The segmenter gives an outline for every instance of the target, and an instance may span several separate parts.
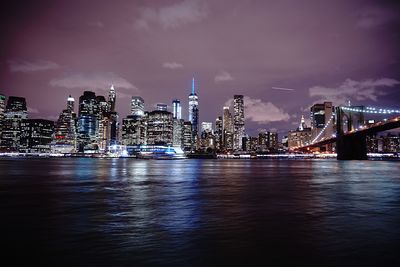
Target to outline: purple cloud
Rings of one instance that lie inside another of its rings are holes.
[[[57,69],[59,68],[59,65],[53,62],[44,60],[33,61],[17,60],[9,60],[8,62],[10,71],[13,72],[20,72],[27,73],[41,71]]]

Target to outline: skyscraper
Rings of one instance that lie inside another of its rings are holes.
[[[0,147],[1,145],[1,138],[3,125],[5,109],[6,98],[5,95],[1,94],[0,95]]]
[[[67,109],[72,112],[74,112],[74,106],[75,100],[70,94],[69,97],[67,99]]]
[[[25,119],[27,120],[22,120],[21,125],[21,133],[20,146],[19,151],[27,153],[49,153],[51,150],[51,144],[54,127],[54,122],[52,121],[41,119]]]
[[[100,109],[98,99],[94,92],[88,91],[84,91],[83,95],[79,97],[79,108],[78,112],[79,116],[78,121],[77,135],[79,151],[83,153],[85,149],[97,150],[98,135],[99,131]]]
[[[229,108],[228,106],[224,106],[223,109],[223,146],[225,150],[232,150],[233,148],[233,127],[232,116],[229,110]]]
[[[218,116],[215,122],[215,147],[217,150],[221,150],[222,148],[223,129],[223,127],[222,116]]]
[[[167,111],[168,107],[167,104],[161,103],[157,103],[156,108],[156,110],[161,111]]]
[[[233,118],[234,128],[233,145],[234,150],[241,150],[242,148],[242,139],[245,133],[244,122],[244,104],[243,95],[234,95],[233,105],[234,109],[234,120]]]
[[[196,143],[198,136],[199,116],[198,101],[198,97],[195,91],[195,80],[196,79],[192,78],[192,90],[190,95],[189,96],[189,121],[191,122],[192,126],[192,130],[193,142]]]
[[[83,95],[79,97],[79,106],[78,113],[79,117],[92,115],[97,116],[98,114],[99,108],[95,93],[90,91],[84,91]]]
[[[311,108],[311,124],[312,138],[315,138],[323,129],[327,123],[330,123],[329,127],[326,128],[322,136],[320,137],[325,137],[330,138],[334,132],[334,122],[332,118],[332,116],[334,112],[334,107],[332,106],[332,102],[325,102],[322,104],[314,104]]]
[[[181,105],[180,100],[176,99],[175,98],[172,102],[173,114],[173,118],[176,119],[180,120],[182,118],[181,113]]]
[[[20,145],[21,129],[21,124],[24,119],[27,119],[27,109],[26,102],[25,98],[20,97],[10,96],[7,101],[6,111],[4,117],[2,129],[1,142],[1,146],[9,150],[14,151],[18,151]]]
[[[122,144],[127,146],[134,145],[145,145],[147,137],[146,139],[147,133],[146,129],[147,127],[147,122],[144,116],[132,115],[128,116],[122,120]]]
[[[144,101],[142,97],[138,96],[132,96],[131,103],[131,115],[142,116],[144,116]]]
[[[211,132],[209,133],[213,132],[212,127],[212,122],[202,122],[201,125],[202,126],[201,130],[202,132],[204,131]]]
[[[112,85],[110,89],[109,95],[109,99],[108,99],[110,107],[110,112],[106,115],[109,119],[109,129],[107,132],[107,141],[106,143],[107,145],[106,150],[109,145],[114,145],[118,144],[119,140],[119,117],[117,112],[116,111],[116,92],[114,86]]]
[[[183,125],[183,149],[185,152],[189,152],[193,150],[193,144],[192,125],[190,121],[185,121]]]
[[[148,113],[147,124],[147,144],[152,145],[172,145],[173,141],[173,122],[172,113],[166,111],[162,111],[156,110]]]
[[[108,98],[110,108],[110,112],[115,112],[116,102],[116,93],[114,88],[114,84],[113,86],[112,84],[109,92],[109,100]]]
[[[184,120],[182,119],[178,119],[174,118],[173,121],[173,146],[175,146],[183,148],[184,146],[183,134],[184,128]]]

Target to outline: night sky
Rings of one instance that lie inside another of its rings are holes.
[[[182,0],[168,1],[90,0],[39,1],[11,1],[1,6],[0,29],[0,93],[26,97],[30,118],[44,118],[55,120],[66,104],[66,98],[70,94],[77,100],[84,90],[91,90],[106,96],[112,82],[117,90],[117,110],[122,118],[130,113],[130,97],[137,94],[144,98],[147,110],[152,110],[157,102],[170,104],[174,98],[182,99],[183,116],[186,120],[192,75],[197,80],[199,101],[200,121],[213,121],[221,114],[223,106],[236,94],[245,94],[246,131],[251,135],[262,129],[277,129],[279,133],[298,127],[301,114],[309,118],[309,107],[314,103],[330,99],[337,105],[351,100],[352,104],[365,104],[381,107],[400,107],[400,5],[392,1],[232,1],[210,1]]]

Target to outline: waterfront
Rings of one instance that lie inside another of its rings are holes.
[[[33,263],[49,263],[53,265],[103,265],[200,266],[256,263],[275,266],[285,264],[316,266],[374,266],[379,265],[396,266],[400,264],[397,248],[400,243],[400,166],[398,162],[380,161],[296,160],[189,160],[163,161],[128,159],[54,158],[50,159],[0,159],[0,198],[2,254],[10,256],[16,264],[29,260]]]

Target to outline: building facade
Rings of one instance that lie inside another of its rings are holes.
[[[199,118],[198,98],[198,97],[195,90],[195,81],[193,77],[192,82],[192,90],[190,95],[189,96],[189,121],[191,122],[192,128],[192,138],[193,146],[195,146],[198,138]]]
[[[233,148],[235,151],[242,150],[242,137],[243,139],[245,133],[244,112],[244,100],[243,95],[234,95],[233,106],[234,110],[233,121]]]
[[[162,111],[156,110],[148,113],[147,122],[147,144],[152,145],[163,145],[172,146],[173,142],[173,114],[167,111]]]
[[[20,146],[20,140],[22,131],[21,124],[23,120],[27,119],[27,109],[26,102],[25,98],[13,96],[10,96],[7,101],[6,110],[4,116],[2,125],[1,144],[2,150],[9,151],[18,151]]]
[[[25,153],[51,153],[51,144],[53,136],[54,122],[49,120],[39,119],[25,119],[27,120],[22,120],[21,125],[21,129],[22,131],[20,141],[20,146],[19,151]]]

